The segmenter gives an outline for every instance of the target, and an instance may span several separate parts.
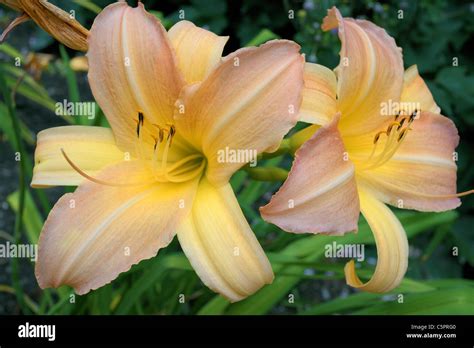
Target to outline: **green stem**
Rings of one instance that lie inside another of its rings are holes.
[[[275,152],[269,153],[264,153],[257,159],[268,159],[280,156],[285,154],[290,153],[291,149],[290,139],[283,139],[279,147]]]
[[[260,181],[282,181],[286,180],[289,172],[281,168],[275,167],[255,167],[245,166],[244,169],[249,175],[249,177],[255,180]]]
[[[312,137],[317,130],[318,130],[319,126],[315,125],[311,125],[297,132],[290,137],[282,140],[279,147],[275,152],[269,153],[264,153],[258,156],[257,160],[274,158],[286,154],[290,154],[294,157],[295,152],[308,140]]]
[[[315,125],[311,125],[297,132],[289,138],[288,137],[289,142],[290,152],[292,155],[308,140],[314,135],[317,130],[318,130],[319,126]]]
[[[19,179],[19,206],[15,221],[14,232],[14,238],[15,244],[19,244],[21,240],[22,221],[25,204],[25,193],[26,187],[25,183],[26,167],[25,160],[21,157],[26,153],[25,151],[21,137],[21,130],[19,122],[15,115],[14,102],[6,84],[4,77],[0,73],[0,84],[3,96],[11,122],[12,122],[17,150],[20,154]],[[19,265],[18,258],[12,258],[12,283],[19,306],[23,313],[31,313],[25,303],[23,290],[21,286],[19,274]]]

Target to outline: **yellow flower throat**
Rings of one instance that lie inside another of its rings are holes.
[[[392,158],[399,148],[410,130],[412,130],[410,127],[418,115],[418,111],[416,110],[410,115],[402,115],[400,112],[395,115],[394,119],[385,130],[380,131],[375,134],[373,142],[373,149],[370,155],[360,170],[366,170],[378,167],[384,164]],[[378,145],[383,142],[383,146],[381,150],[377,152]],[[384,134],[385,141],[381,138]]]
[[[65,159],[74,170],[82,176],[90,181],[103,185],[124,187],[149,185],[155,182],[171,182],[178,183],[188,181],[196,178],[204,172],[207,162],[204,156],[198,151],[191,151],[186,147],[185,154],[172,163],[169,159],[170,149],[177,134],[176,127],[172,124],[168,123],[164,126],[154,124],[150,124],[157,129],[156,133],[151,133],[149,127],[145,127],[145,118],[142,112],[139,111],[136,129],[137,142],[135,144],[138,158],[153,174],[154,178],[154,182],[130,183],[117,183],[105,181],[91,176],[86,173],[75,164],[68,156],[62,148],[61,151]],[[149,142],[144,142],[144,138],[145,129],[154,142],[152,148]]]
[[[146,158],[151,158],[152,171],[157,182],[184,182],[193,179],[202,174],[205,168],[206,162],[202,154],[197,152],[184,156],[174,163],[169,163],[169,151],[176,135],[176,128],[172,123],[167,123],[165,127],[155,124],[151,125],[157,129],[156,134],[149,134],[154,142],[152,153],[150,157],[145,154],[142,128],[144,130],[145,118],[143,114],[139,111],[137,123],[138,153],[141,160],[145,160]]]

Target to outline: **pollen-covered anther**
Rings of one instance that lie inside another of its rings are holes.
[[[388,125],[386,129],[380,131],[375,134],[373,142],[374,146],[372,152],[361,169],[362,170],[372,169],[380,166],[390,160],[396,152],[411,129],[411,125],[417,117],[419,111],[415,110],[411,115],[404,115],[400,113],[396,114],[393,121]],[[383,134],[385,134],[385,140],[382,146],[382,150],[377,153],[377,146]]]
[[[140,132],[144,125],[144,116],[142,112],[140,112],[138,113],[137,128],[136,126],[137,137],[140,137]]]
[[[400,132],[398,137],[397,142],[401,142],[405,135],[409,130],[410,130],[412,129],[408,127],[406,128],[405,128]]]
[[[374,136],[374,140],[373,143],[376,144],[379,140],[381,135],[384,134],[388,135],[387,131],[383,130],[384,131],[380,131]]]
[[[165,127],[157,124],[151,124],[159,130],[156,136],[151,135],[155,142],[152,159],[152,168],[156,180],[160,182],[181,182],[190,180],[202,173],[206,164],[201,154],[192,154],[176,162],[169,163],[169,152],[173,139],[176,135],[177,131],[175,126],[168,122]]]

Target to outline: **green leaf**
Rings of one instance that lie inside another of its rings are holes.
[[[474,235],[472,232],[472,228],[474,224],[474,217],[470,216],[465,216],[467,217],[463,217],[456,222],[453,227],[453,233],[456,240],[456,245],[459,251],[459,256],[465,259],[470,265],[474,267],[474,247],[473,249],[474,241]]]
[[[13,58],[20,58],[20,61],[24,61],[24,56],[15,48],[9,44],[5,42],[4,41],[1,45],[0,43],[0,52],[2,52]]]
[[[396,300],[389,302],[372,305],[353,313],[357,315],[410,315],[446,315],[463,314],[465,315],[474,313],[474,293],[473,289],[465,288],[459,288],[455,289],[445,289],[419,293],[408,294],[404,295],[402,304]]]
[[[121,301],[118,306],[115,313],[118,314],[127,314],[133,307],[136,303],[140,302],[141,297],[147,290],[151,288],[163,278],[165,274],[169,269],[192,270],[192,268],[184,254],[180,253],[175,253],[177,254],[160,255],[151,260],[148,261],[141,275],[124,294]]]
[[[200,309],[197,313],[199,315],[219,315],[223,313],[225,309],[230,303],[229,301],[224,298],[220,296],[215,296],[212,300],[202,307]]]
[[[73,2],[74,2],[82,7],[91,11],[95,13],[95,14],[99,14],[102,10],[102,8],[91,1],[89,0],[73,0]]]
[[[270,40],[277,39],[280,37],[268,29],[262,29],[255,37],[248,42],[245,46],[249,47],[250,46],[258,46]]]
[[[41,230],[43,225],[43,219],[34,202],[30,191],[26,189],[25,198],[25,210],[23,216],[23,224],[26,231],[27,236],[30,243],[37,243],[39,236]],[[15,191],[7,197],[7,201],[11,208],[16,214],[18,212],[19,204],[19,192]]]

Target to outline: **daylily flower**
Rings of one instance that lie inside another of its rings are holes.
[[[320,65],[307,63],[305,70],[305,87],[300,119],[314,124],[295,136],[307,140],[296,152],[293,166],[285,183],[261,211],[263,218],[287,231],[297,233],[318,233],[338,235],[357,230],[360,211],[373,231],[378,251],[378,261],[373,277],[365,284],[356,276],[354,260],[347,263],[344,271],[348,285],[371,292],[385,292],[397,287],[406,272],[408,261],[408,243],[404,229],[387,204],[401,208],[438,212],[456,208],[461,204],[456,191],[456,166],[454,152],[459,140],[457,129],[452,121],[442,115],[423,79],[419,75],[415,65],[404,71],[401,50],[390,36],[381,28],[368,21],[342,17],[337,8],[332,8],[323,22],[323,31],[337,29],[341,42],[340,63],[334,72]],[[400,105],[392,112],[384,113],[395,105]]]
[[[215,35],[186,21],[179,22],[167,33],[158,20],[146,12],[141,2],[136,9],[121,2],[110,5],[99,14],[91,29],[88,44],[89,81],[95,98],[103,110],[112,128],[72,126],[54,128],[39,132],[32,185],[36,187],[56,185],[80,185],[75,192],[64,195],[52,209],[40,237],[36,275],[41,288],[71,285],[78,294],[84,294],[109,282],[141,260],[153,257],[177,235],[182,248],[199,276],[207,286],[232,301],[239,301],[273,280],[271,266],[242,212],[228,182],[233,173],[246,163],[222,163],[217,160],[220,149],[253,149],[258,153],[276,149],[282,138],[297,121],[303,83],[304,59],[297,44],[283,40],[272,41],[257,48],[244,48],[222,58],[223,48],[228,38]]]

